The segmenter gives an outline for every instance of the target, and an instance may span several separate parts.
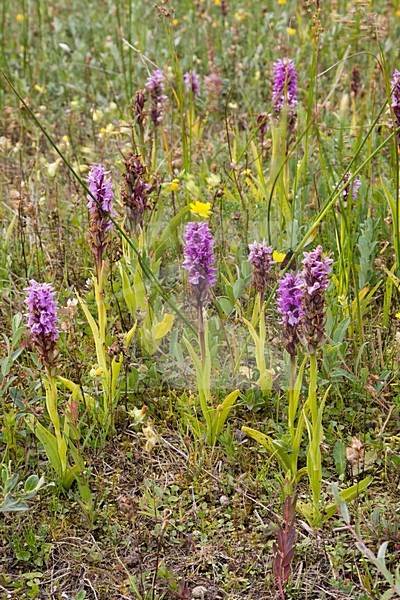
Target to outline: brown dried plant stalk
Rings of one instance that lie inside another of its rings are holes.
[[[291,562],[295,552],[295,540],[296,536],[295,521],[297,494],[293,498],[289,495],[286,496],[283,506],[282,519],[278,529],[277,542],[273,546],[273,573],[277,580],[279,592],[282,600],[285,600],[285,596],[284,585],[289,578],[291,569]]]

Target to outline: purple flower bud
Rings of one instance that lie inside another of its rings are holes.
[[[297,101],[297,73],[295,69],[295,65],[293,61],[284,57],[275,62],[273,66],[274,70],[273,91],[273,106],[275,115],[279,116],[284,105],[288,107],[290,116],[294,116],[296,111]]]
[[[216,269],[212,266],[215,261],[213,251],[214,241],[207,222],[190,222],[186,225],[184,257],[183,268],[187,270],[189,274],[189,279],[196,302],[198,306],[202,306],[207,298],[209,290],[216,282]]]
[[[331,270],[332,258],[322,258],[322,247],[318,246],[314,251],[304,253],[305,258],[302,262],[302,268],[301,277],[303,281],[304,289],[303,308],[304,314],[302,326],[302,341],[305,345],[309,353],[315,352],[316,348],[322,344],[325,338],[325,291],[328,287],[330,283],[329,277]]]
[[[339,213],[342,207],[346,208],[348,204],[350,196],[353,201],[358,199],[357,198],[358,191],[361,185],[360,177],[356,177],[351,183],[347,183],[351,177],[351,173],[346,173],[343,178],[343,182],[347,184],[342,193],[343,198],[342,202],[335,202],[335,208]]]
[[[392,102],[391,106],[393,111],[395,125],[396,129],[400,127],[400,71],[395,70],[392,77],[391,84],[391,88],[392,92],[391,97]],[[400,143],[400,133],[398,133],[398,140]]]
[[[107,175],[108,173],[101,164],[91,166],[88,180],[88,186],[92,196],[87,195],[88,201],[87,205],[90,215],[90,245],[97,261],[98,266],[101,266],[102,259],[104,250],[107,246],[107,233],[113,226],[109,217],[116,215],[113,206],[113,184],[111,180]]]
[[[151,104],[150,116],[155,128],[162,122],[164,115],[165,105],[168,99],[164,92],[165,87],[164,82],[165,78],[162,70],[156,69],[148,78],[145,85],[150,92]]]
[[[355,200],[357,199],[358,189],[359,189],[361,185],[361,181],[358,176],[353,180],[352,185],[352,199]]]
[[[248,261],[253,267],[253,284],[257,291],[263,295],[270,280],[270,271],[272,263],[272,258],[273,246],[267,246],[265,241],[260,243],[255,241],[255,242],[249,245],[249,254]]]
[[[193,96],[197,96],[199,94],[200,90],[200,86],[197,74],[194,70],[193,70],[186,72],[183,76],[183,77],[186,89],[188,92],[192,92]]]
[[[358,190],[361,185],[361,181],[358,176],[352,182],[347,184],[342,193],[343,197],[343,207],[347,207],[350,194],[353,201],[357,199]],[[344,177],[344,183],[348,182],[351,177],[351,173],[346,173]],[[339,204],[335,207],[339,210],[341,209]]]
[[[33,342],[42,360],[47,366],[51,366],[55,359],[55,348],[56,342],[59,336],[59,331],[57,325],[58,320],[57,315],[57,308],[55,302],[55,293],[50,284],[39,284],[34,280],[30,280],[29,285],[25,290],[27,294],[25,302],[28,308],[28,324],[32,337]]]
[[[278,311],[282,316],[282,322],[284,329],[284,334],[286,341],[286,349],[291,356],[295,355],[297,345],[300,339],[299,335],[303,314],[303,300],[304,292],[303,281],[300,276],[287,273],[278,281],[277,299],[278,305]]]

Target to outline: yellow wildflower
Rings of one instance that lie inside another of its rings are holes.
[[[207,202],[204,202],[196,201],[190,204],[190,210],[192,214],[200,216],[202,218],[207,218],[212,214],[211,207],[211,203]]]
[[[243,8],[241,8],[236,12],[235,12],[233,17],[235,22],[240,22],[246,19],[249,15],[249,13],[246,13]]]
[[[286,256],[286,253],[280,252],[276,250],[274,250],[272,256],[273,261],[277,263],[282,263]]]
[[[167,190],[171,192],[174,192],[179,190],[179,180],[177,179],[173,179],[167,186]]]
[[[288,27],[287,28],[287,32],[289,36],[291,36],[295,35],[296,31],[294,28]]]
[[[278,0],[278,4],[286,4],[286,1],[288,0]]]
[[[99,377],[103,372],[103,368],[98,366],[94,366],[90,371],[90,376],[94,378],[97,377]]]
[[[20,13],[19,12],[16,16],[16,20],[19,22],[22,22],[24,19],[24,15]]]

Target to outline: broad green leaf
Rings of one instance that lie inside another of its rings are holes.
[[[136,320],[134,324],[132,327],[125,335],[125,343],[128,347],[136,331],[137,326],[137,322]]]
[[[24,487],[24,492],[29,493],[30,493],[38,489],[40,480],[38,476],[34,474],[30,476],[29,476],[25,482]]]
[[[117,389],[118,379],[120,371],[123,361],[123,355],[121,352],[117,361],[117,357],[112,358],[111,369],[111,403],[115,404],[117,393]]]
[[[234,308],[234,303],[229,299],[225,297],[218,297],[216,301],[218,305],[221,310],[226,316],[230,315]]]
[[[158,260],[160,259],[168,244],[169,244],[173,234],[177,229],[190,211],[190,207],[187,205],[172,219],[168,225],[164,230],[158,242],[154,244],[155,254],[155,259]]]
[[[378,560],[382,561],[383,563],[383,565],[385,565],[385,561],[386,553],[389,542],[387,541],[385,542],[383,542],[379,548],[377,555]]]
[[[351,500],[355,498],[363,491],[369,486],[372,481],[371,475],[368,477],[348,488],[339,492],[340,498],[346,502]],[[324,514],[324,520],[331,518],[337,512],[337,508],[336,503],[330,503],[325,507]]]
[[[128,309],[132,317],[135,318],[136,316],[136,308],[135,295],[130,283],[129,277],[124,267],[121,264],[119,265],[122,282],[122,289],[124,298]]]
[[[165,314],[163,320],[154,327],[154,338],[157,340],[162,339],[171,329],[173,325],[174,320],[174,316],[171,314]]]
[[[280,446],[279,442],[260,432],[247,426],[243,426],[242,431],[251,437],[265,448],[266,448],[273,458],[274,456],[278,459],[285,471],[291,471],[292,466],[290,457],[286,451]]]
[[[103,345],[103,341],[101,340],[100,335],[99,329],[85,302],[81,298],[77,293],[78,300],[85,315],[91,329],[95,344],[96,349],[96,353],[98,364],[103,370],[104,374],[108,371],[106,361],[105,353],[105,349]]]
[[[344,443],[341,441],[337,441],[334,446],[333,453],[334,458],[335,462],[336,472],[337,470],[338,475],[343,475],[346,470],[346,451]]]
[[[37,437],[44,447],[50,463],[60,478],[62,477],[62,470],[61,463],[58,451],[58,447],[56,437],[36,420],[33,415],[28,414],[25,418],[28,426]]]
[[[224,400],[220,405],[218,405],[215,411],[213,427],[215,432],[215,435],[218,436],[222,429],[229,414],[231,409],[236,401],[240,392],[239,388],[230,393]]]

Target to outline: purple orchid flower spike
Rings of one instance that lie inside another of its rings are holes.
[[[189,275],[189,281],[198,307],[202,307],[206,300],[210,289],[216,282],[216,268],[213,267],[215,260],[213,251],[214,241],[207,222],[190,222],[186,225],[184,257],[183,268],[187,270]]]
[[[25,290],[27,294],[25,302],[28,309],[28,325],[32,338],[33,343],[39,355],[46,367],[50,368],[56,360],[56,342],[59,336],[57,309],[55,301],[55,293],[51,285],[46,283],[40,284],[33,279],[29,281],[29,285]]]

